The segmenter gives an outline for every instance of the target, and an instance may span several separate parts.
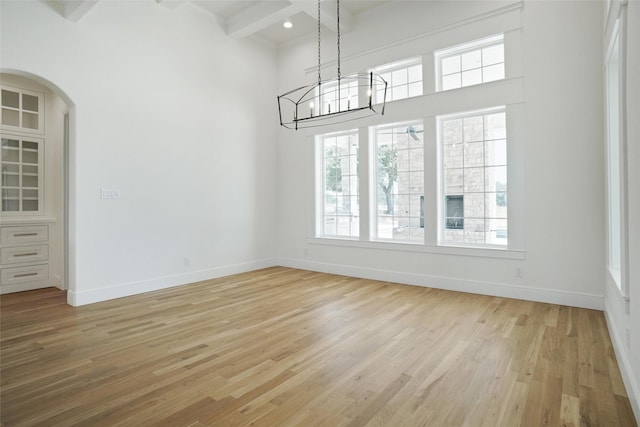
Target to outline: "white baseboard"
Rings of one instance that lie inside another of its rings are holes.
[[[259,260],[243,263],[190,272],[182,274],[155,278],[141,281],[124,283],[112,286],[86,290],[77,291],[69,290],[67,294],[67,301],[70,306],[79,306],[143,293],[197,282],[270,267],[276,265],[275,259],[270,258]]]
[[[603,296],[518,286],[514,285],[426,275],[394,271],[325,263],[289,258],[278,258],[278,264],[287,267],[349,276],[361,278],[386,281],[405,284],[478,294],[556,304],[590,309],[603,310]]]
[[[605,299],[604,308],[605,318],[618,364],[629,399],[638,424],[640,425],[640,378],[635,380],[627,348],[624,344],[624,340],[620,336],[616,327],[613,316],[611,314],[611,308]]]

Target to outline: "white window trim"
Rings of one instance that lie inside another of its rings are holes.
[[[467,52],[473,51],[492,46],[502,44],[504,47],[505,41],[504,33],[495,35],[450,47],[438,50],[434,52],[436,81],[436,92],[442,92],[442,80],[443,76],[442,71],[442,61],[447,58],[454,56],[461,55]],[[503,63],[505,66],[505,79],[506,77],[506,54]],[[473,86],[473,85],[463,86],[457,89]],[[478,84],[491,83],[489,82],[483,82]],[[449,90],[456,90],[454,89],[446,89]],[[484,65],[480,68],[483,69]]]
[[[444,183],[442,178],[443,158],[441,137],[442,122],[455,118],[465,118],[494,113],[499,112],[504,112],[507,118],[507,110],[506,106],[502,105],[479,110],[469,111],[453,114],[439,115],[436,119],[437,170],[438,179],[437,194],[437,241],[439,246],[448,247],[452,246],[457,247],[479,248],[486,249],[500,249],[509,247],[510,238],[507,238],[507,245],[487,244],[472,244],[448,241],[444,239],[445,208],[442,202],[444,199]],[[509,180],[508,176],[509,170],[509,134],[507,130],[507,194],[509,194]],[[507,222],[510,216],[510,207],[508,202],[507,207]],[[510,234],[509,226],[506,232]],[[509,200],[509,195],[506,199]]]

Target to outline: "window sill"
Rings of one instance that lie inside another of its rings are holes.
[[[453,246],[427,245],[419,243],[403,242],[371,241],[362,241],[349,238],[338,238],[315,237],[307,239],[309,244],[367,249],[386,250],[402,252],[416,252],[458,256],[478,257],[504,259],[521,260],[527,259],[525,250],[519,250],[496,248],[484,248]]]

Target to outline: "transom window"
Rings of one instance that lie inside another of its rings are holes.
[[[377,195],[376,200],[376,239],[384,239],[406,241],[424,242],[424,149],[423,126],[422,122],[406,122],[374,127],[372,133],[375,150]]]
[[[386,101],[392,101],[417,96],[423,95],[422,59],[419,57],[379,66],[372,70],[375,73],[380,75],[387,83],[387,94]],[[373,93],[373,103],[381,103],[384,96],[384,87]]]
[[[438,90],[444,91],[498,80],[505,78],[504,41],[503,35],[498,35],[435,52],[438,81]]]
[[[501,108],[438,118],[441,180],[442,184],[440,202],[441,217],[439,239],[443,244],[488,245],[507,245],[507,152],[506,111]]]
[[[337,81],[326,83],[321,86],[321,101],[322,105],[318,107],[318,114],[327,114],[338,111],[345,111],[354,108],[358,108],[358,81],[356,76],[344,76],[341,80],[338,91],[338,85]],[[338,102],[340,107],[338,110]]]
[[[356,129],[350,131],[321,135],[318,139],[323,159],[321,167],[322,185],[322,223],[319,227],[319,234],[326,236],[359,237],[359,199],[358,164],[358,133]]]

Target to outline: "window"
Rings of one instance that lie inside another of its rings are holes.
[[[438,90],[444,91],[498,80],[505,78],[504,42],[502,34],[468,43],[455,47],[442,50],[435,53],[438,80],[437,84]]]
[[[443,218],[440,228],[440,243],[449,244],[462,244],[475,246],[507,244],[507,159],[506,114],[504,108],[495,109],[438,118],[439,130],[440,170],[442,183],[440,212]]]
[[[375,149],[376,203],[376,238],[405,241],[424,242],[423,196],[424,192],[424,150],[423,125],[420,121],[379,126],[372,129],[372,135]]]
[[[423,90],[422,63],[421,58],[414,58],[379,66],[372,70],[375,73],[380,75],[387,83],[387,95],[386,100],[391,101],[423,95]],[[384,96],[384,87],[373,94],[373,103],[381,103]]]
[[[621,229],[621,201],[620,134],[620,117],[619,102],[620,90],[619,59],[620,53],[618,28],[616,24],[606,68],[607,88],[607,117],[608,167],[608,234],[609,240],[608,251],[609,258],[608,262],[610,271],[618,287],[622,289],[621,270]]]
[[[43,103],[43,94],[3,86],[1,90],[1,97],[0,122],[3,128],[10,130],[17,130],[29,132],[42,133],[43,127],[43,115],[40,110]]]
[[[349,109],[358,107],[358,81],[357,77],[347,76],[343,76],[341,80],[339,91],[337,81],[321,85],[321,100],[322,106],[318,114],[327,114],[338,111],[345,111]],[[338,99],[340,103],[340,107],[338,110]]]
[[[358,159],[358,134],[356,129],[351,131],[321,135],[318,139],[322,155],[322,164],[320,174],[322,178],[322,223],[318,234],[326,236],[359,237],[359,206]]]
[[[2,212],[19,214],[23,213],[36,214],[42,210],[42,178],[43,148],[41,139],[16,136],[3,135],[1,142],[2,159],[1,163],[2,203]]]

